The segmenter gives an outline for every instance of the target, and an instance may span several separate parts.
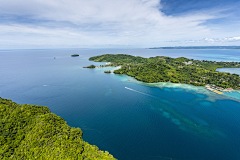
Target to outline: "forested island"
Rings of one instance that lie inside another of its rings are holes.
[[[74,55],[71,55],[71,57],[78,57],[80,55],[76,54],[72,54]]]
[[[89,65],[91,66],[83,67],[84,68],[96,68],[96,66],[94,65]]]
[[[109,69],[108,71],[104,71],[104,73],[111,73],[111,71]]]
[[[189,59],[184,57],[174,58],[169,57],[161,56],[146,58],[135,56],[123,54],[116,54],[118,55],[110,54],[103,55],[91,57],[88,59],[97,62],[112,62],[100,67],[111,66],[121,66],[121,68],[117,70],[113,70],[115,74],[125,74],[133,77],[140,81],[146,82],[148,83],[165,82],[180,83],[191,84],[195,86],[205,86],[208,84],[217,88],[222,89],[228,88],[239,89],[240,87],[240,77],[236,74],[224,73],[216,71],[217,68],[230,67],[240,67],[240,62],[220,62],[203,60],[199,60]]]
[[[0,159],[6,160],[11,159],[19,160],[30,159],[41,159],[45,160],[52,159],[83,160],[114,160],[115,158],[106,151],[104,152],[99,150],[97,146],[92,145],[82,140],[82,132],[80,128],[75,128],[68,126],[66,122],[60,117],[50,112],[50,110],[45,106],[32,105],[26,104],[20,105],[15,103],[10,100],[0,98]]]

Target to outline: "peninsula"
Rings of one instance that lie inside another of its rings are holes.
[[[240,67],[240,62],[220,62],[203,60],[199,60],[189,59],[184,57],[174,58],[161,56],[146,58],[135,56],[123,54],[107,54],[103,55],[91,57],[90,56],[89,60],[97,62],[112,62],[105,65],[99,67],[114,66],[121,66],[121,68],[117,70],[113,70],[115,74],[123,74],[131,76],[135,78],[140,81],[148,83],[165,82],[180,83],[191,84],[195,86],[207,86],[213,87],[221,91],[227,88],[236,89],[240,89],[240,77],[236,74],[224,73],[216,71],[217,68],[230,67]]]
[[[20,105],[15,103],[10,100],[0,98],[0,159],[46,159],[50,159],[85,160],[115,160],[115,158],[106,151],[99,150],[97,146],[92,145],[82,140],[82,132],[80,128],[75,128],[68,126],[66,122],[60,117],[50,112],[48,108],[44,106],[32,105],[26,104]]]

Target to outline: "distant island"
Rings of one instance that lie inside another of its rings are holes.
[[[115,160],[115,158],[106,151],[99,150],[97,146],[90,144],[82,140],[82,132],[80,128],[75,128],[68,126],[66,122],[60,117],[50,112],[50,111],[47,107],[43,106],[25,104],[21,105],[15,103],[10,100],[0,98],[0,155],[0,159],[43,159],[48,160],[52,159],[81,160]]]
[[[159,47],[147,48],[150,49],[240,49],[240,46],[178,46],[174,47]]]
[[[80,56],[78,54],[75,54],[71,55],[71,57],[75,57]]]
[[[90,57],[89,60],[97,62],[112,62],[105,65],[106,66],[121,66],[121,68],[117,70],[113,70],[115,74],[125,74],[133,77],[140,81],[148,83],[165,82],[180,83],[191,84],[195,86],[202,86],[213,87],[222,91],[226,90],[227,88],[232,89],[240,89],[240,77],[236,74],[224,73],[216,71],[217,68],[228,67],[235,67],[240,68],[240,62],[221,62],[202,60],[197,60],[185,58],[186,57],[174,58],[161,56],[146,58],[135,56],[123,54],[116,54],[118,55],[110,54],[106,54],[104,55]]]
[[[104,73],[111,73],[110,69],[109,71],[104,71]]]
[[[89,65],[91,66],[83,67],[84,68],[96,68],[96,66],[94,65]]]

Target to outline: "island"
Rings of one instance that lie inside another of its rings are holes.
[[[71,57],[75,57],[80,56],[78,54],[75,54],[71,55]]]
[[[83,67],[84,68],[96,68],[96,66],[94,65],[89,65],[91,66]]]
[[[110,69],[109,71],[104,71],[104,73],[111,73]]]
[[[91,57],[90,56],[89,60],[97,62],[112,62],[103,66],[121,66],[121,68],[113,71],[113,73],[118,74],[123,74],[131,76],[140,81],[148,83],[166,82],[179,83],[191,84],[195,86],[205,86],[214,90],[216,89],[220,91],[223,91],[227,89],[239,89],[240,85],[240,77],[236,74],[224,73],[216,71],[217,68],[230,67],[240,67],[240,62],[220,62],[203,60],[199,60],[189,59],[184,57],[174,58],[162,56],[159,56],[147,58],[123,54],[105,54],[97,56]]]
[[[0,159],[43,159],[47,160],[49,159],[84,160],[115,160],[115,158],[106,151],[99,150],[97,146],[91,145],[87,142],[83,141],[82,136],[82,132],[80,128],[75,128],[68,126],[66,122],[60,117],[50,112],[50,110],[45,106],[32,105],[26,104],[20,105],[15,103],[8,99],[4,99],[0,97]]]

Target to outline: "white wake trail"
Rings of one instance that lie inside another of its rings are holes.
[[[135,90],[127,87],[124,87],[127,89],[138,93],[146,95],[151,97],[156,98],[156,97],[146,93]]]

